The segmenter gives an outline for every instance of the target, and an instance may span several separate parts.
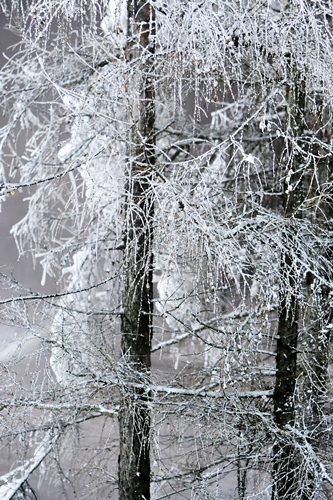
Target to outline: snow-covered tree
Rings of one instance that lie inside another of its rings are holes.
[[[127,0],[32,0],[27,7],[18,1],[2,5],[12,27],[19,31],[22,40],[0,73],[1,103],[9,121],[1,130],[1,200],[22,191],[30,203],[25,218],[11,229],[21,254],[30,252],[36,266],[43,265],[42,285],[53,282],[56,291],[42,293],[26,289],[11,277],[2,277],[9,296],[1,301],[5,322],[23,327],[39,343],[27,361],[16,353],[2,365],[1,438],[9,458],[0,492],[2,498],[29,496],[47,483],[65,496],[132,499],[147,498],[255,498],[292,499],[331,498],[333,487],[331,448],[332,212],[332,26],[333,4],[330,0],[238,1],[229,0],[157,1]],[[28,377],[15,374],[23,362]]]

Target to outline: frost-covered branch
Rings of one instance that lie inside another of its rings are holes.
[[[31,459],[27,460],[21,465],[17,467],[11,472],[0,477],[0,482],[5,483],[0,486],[0,495],[3,500],[10,500],[18,493],[23,484],[27,482],[32,473],[39,467],[47,456],[51,453],[61,434],[53,430],[47,433],[44,438],[34,451],[34,455]]]

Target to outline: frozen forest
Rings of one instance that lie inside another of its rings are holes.
[[[333,389],[332,385],[333,273],[333,0],[0,0],[0,8],[9,28],[18,35],[18,43],[7,52],[0,73],[1,115],[6,117],[0,129],[0,198],[2,210],[15,199],[26,208],[23,218],[10,229],[22,259],[29,257],[40,282],[36,287],[22,282],[13,274],[0,272],[0,322],[16,329],[18,346],[0,364],[1,499],[198,500],[320,500],[333,498]],[[35,346],[28,353],[21,347],[28,340]]]

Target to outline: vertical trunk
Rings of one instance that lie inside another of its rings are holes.
[[[154,85],[151,68],[154,49],[154,11],[148,3],[138,0],[128,0],[128,42],[126,54],[130,75],[134,70],[134,80],[130,81],[138,93],[138,100],[133,102],[131,112],[132,128],[128,153],[129,163],[129,178],[127,187],[126,220],[126,252],[124,264],[125,273],[123,299],[123,311],[121,324],[122,338],[122,352],[126,370],[124,370],[127,387],[123,400],[119,418],[120,443],[119,464],[119,500],[150,499],[150,430],[149,393],[142,387],[149,377],[151,364],[152,310],[152,275],[153,259],[152,254],[153,232],[153,197],[150,189],[152,170],[155,161],[154,134],[155,117],[154,98]]]
[[[290,72],[290,81],[287,87],[286,98],[288,105],[289,122],[287,126],[294,136],[288,145],[289,155],[287,168],[289,179],[285,184],[285,189],[283,202],[286,221],[286,232],[284,236],[280,273],[281,280],[280,291],[280,306],[278,322],[278,337],[276,349],[276,378],[274,394],[274,419],[277,426],[282,432],[274,446],[273,479],[272,500],[282,499],[289,500],[298,498],[299,482],[298,472],[299,468],[297,453],[292,443],[292,439],[288,439],[287,426],[293,426],[295,422],[295,391],[297,376],[297,354],[300,310],[298,300],[298,282],[295,262],[296,241],[297,235],[294,235],[292,217],[300,219],[301,215],[298,209],[304,198],[303,174],[301,168],[302,160],[295,146],[301,136],[304,125],[304,115],[305,103],[304,80],[298,77],[297,71],[290,60],[290,55],[286,55]]]
[[[295,420],[295,409],[294,394],[296,383],[297,371],[297,350],[299,310],[296,297],[291,295],[289,304],[282,291],[280,299],[280,308],[278,330],[278,337],[276,351],[276,365],[277,371],[274,395],[274,417],[276,425],[282,430],[288,425],[293,425]],[[283,499],[290,499],[295,498],[295,492],[297,488],[297,465],[293,445],[281,439],[274,447],[274,460],[273,471],[274,479],[272,500]],[[284,260],[281,264],[281,273],[290,273],[290,267],[292,263],[288,252]],[[293,287],[292,277],[289,276],[290,286]]]
[[[296,424],[308,434],[303,440],[308,442],[317,450],[321,444],[315,435],[324,435],[319,431],[325,404],[326,386],[328,375],[330,332],[332,318],[328,286],[317,283],[317,289],[314,293],[312,287],[314,277],[309,271],[304,284],[300,285],[298,257],[299,239],[302,235],[300,220],[304,217],[308,221],[318,220],[318,216],[301,206],[309,193],[312,182],[302,136],[307,127],[304,116],[306,108],[305,95],[305,83],[288,54],[287,58],[290,75],[290,79],[286,93],[289,118],[287,126],[292,136],[287,148],[289,155],[286,176],[289,180],[285,186],[284,201],[285,231],[280,271],[281,279],[280,304],[276,358],[277,373],[274,395],[274,419],[279,431],[274,449],[272,500],[308,500],[313,497],[317,486],[314,465],[309,463],[295,441],[296,437],[290,430]],[[297,360],[297,353],[301,351],[301,339],[304,343],[303,359]],[[298,376],[300,381],[296,400],[295,388]],[[299,338],[300,329],[299,320],[302,327],[303,338]],[[328,281],[329,277],[321,276]]]

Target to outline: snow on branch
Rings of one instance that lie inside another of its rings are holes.
[[[19,302],[24,302],[34,300],[46,300],[59,298],[69,296],[73,294],[77,294],[91,290],[103,285],[113,280],[119,276],[111,276],[102,281],[99,282],[92,285],[74,290],[70,290],[65,292],[46,294],[32,293],[29,295],[22,295],[1,300],[0,301],[0,306],[10,303]],[[115,314],[119,315],[119,312]]]
[[[28,480],[30,476],[40,465],[53,449],[60,436],[60,433],[54,434],[54,431],[50,431],[46,435],[35,451],[33,457],[14,469],[14,470],[0,477],[0,481],[4,483],[0,487],[0,498],[3,500],[11,500],[24,483]]]

